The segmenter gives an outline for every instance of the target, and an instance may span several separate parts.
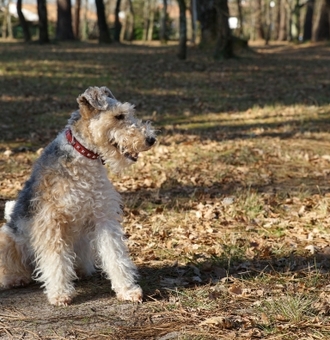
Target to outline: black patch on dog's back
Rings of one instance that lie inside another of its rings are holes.
[[[56,139],[48,145],[44,150],[40,157],[34,165],[31,176],[25,183],[23,189],[19,192],[16,203],[11,214],[11,219],[7,224],[12,230],[15,234],[18,230],[18,224],[19,220],[24,219],[30,219],[33,215],[33,206],[32,202],[35,197],[36,190],[35,186],[42,175],[43,170],[49,167],[57,162],[59,158],[65,156],[68,160],[68,155],[61,149]]]

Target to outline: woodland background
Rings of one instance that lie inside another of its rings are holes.
[[[101,43],[138,40],[147,41],[157,40],[165,43],[170,40],[179,40],[178,58],[186,59],[186,50],[187,40],[193,45],[197,43],[201,46],[213,46],[213,54],[215,58],[229,58],[234,56],[233,50],[236,44],[246,48],[248,40],[257,40],[264,39],[267,45],[270,40],[295,42],[310,41],[316,42],[330,39],[330,0],[176,0],[95,0],[95,4],[88,0],[75,0],[73,5],[71,0],[37,0],[35,4],[30,0],[25,5],[22,0],[17,0],[16,6],[8,0],[0,0],[0,10],[1,38],[22,37],[27,43],[36,34],[40,43],[47,43],[54,38],[58,41],[97,39]]]
[[[0,339],[156,339],[160,340],[179,339],[330,339],[330,233],[330,77],[329,9],[327,1],[196,1],[196,16],[191,3],[135,1],[103,3],[107,33],[101,34],[100,21],[81,4],[81,20],[76,30],[76,8],[61,0],[42,19],[46,9],[51,9],[50,3],[38,2],[40,20],[28,22],[29,37],[13,14],[9,17],[6,2],[1,9],[2,37],[0,44],[0,220],[1,225],[5,201],[14,199],[29,175],[34,162],[42,150],[64,127],[71,113],[77,109],[76,97],[90,86],[108,86],[119,100],[133,103],[140,118],[152,121],[158,132],[158,143],[153,149],[140,155],[138,163],[119,177],[109,172],[109,177],[124,198],[124,227],[130,252],[139,269],[145,301],[138,305],[117,301],[109,283],[101,274],[76,282],[77,296],[71,306],[55,308],[49,305],[38,283],[20,289],[0,290]],[[122,19],[120,35],[115,27],[115,14],[125,11],[135,14],[133,27]],[[161,35],[161,19],[166,17],[166,36]],[[228,29],[232,19],[237,18],[236,28]],[[186,22],[179,11],[185,6]],[[63,11],[72,18],[64,20]]]

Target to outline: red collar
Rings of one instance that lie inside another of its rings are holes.
[[[97,154],[91,151],[86,148],[79,142],[77,140],[72,134],[72,133],[71,129],[67,129],[65,132],[65,133],[67,140],[74,148],[76,150],[81,154],[87,158],[95,160],[100,158],[101,157]],[[102,163],[104,164],[104,162],[102,159]]]

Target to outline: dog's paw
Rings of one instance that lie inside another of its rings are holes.
[[[132,288],[130,288],[125,290],[121,290],[121,291],[117,293],[117,298],[120,300],[125,301],[129,301],[142,303],[143,294],[142,290],[140,286],[137,285]]]
[[[63,294],[65,295],[57,295],[50,297],[48,295],[48,299],[50,303],[51,304],[55,306],[68,306],[72,301],[72,296],[70,296]]]
[[[9,288],[13,288],[22,287],[28,285],[31,281],[31,279],[26,277],[12,277],[8,278],[8,277],[6,278],[2,278],[1,281],[1,285],[2,287],[7,289]]]
[[[27,285],[31,282],[31,280],[24,278],[20,278],[22,279],[18,279],[10,283],[10,287],[23,287]]]

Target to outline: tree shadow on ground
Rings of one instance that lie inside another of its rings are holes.
[[[186,288],[194,288],[204,286],[215,285],[220,282],[233,282],[234,279],[243,280],[249,280],[253,281],[255,277],[263,276],[275,280],[281,281],[281,278],[294,276],[297,280],[313,276],[317,276],[320,285],[328,284],[330,276],[330,257],[328,253],[317,254],[313,256],[306,254],[306,256],[297,255],[293,253],[286,256],[281,256],[271,255],[264,259],[230,258],[226,256],[218,257],[215,256],[209,259],[203,260],[203,256],[196,254],[195,259],[186,265],[182,265],[175,263],[171,266],[150,267],[146,266],[139,267],[139,272],[141,276],[141,282],[144,289],[146,300],[161,299],[168,299],[168,296],[175,294],[175,289]]]
[[[263,138],[271,138],[288,139],[298,135],[303,139],[310,140],[317,139],[313,134],[317,133],[328,132],[330,128],[330,111],[321,115],[317,118],[313,118],[307,115],[305,117],[298,115],[296,119],[294,118],[279,122],[265,123],[260,122],[250,123],[243,122],[242,124],[231,122],[230,120],[222,121],[218,119],[207,118],[204,120],[193,120],[190,124],[197,126],[189,128],[181,127],[187,125],[187,121],[173,122],[172,127],[168,127],[168,123],[166,127],[160,129],[162,135],[171,135],[180,134],[184,136],[193,135],[197,135],[203,140],[212,140],[221,141],[242,139],[257,140]]]
[[[207,186],[201,185],[184,185],[177,182],[173,179],[166,180],[160,188],[155,190],[139,188],[137,191],[127,191],[121,193],[124,203],[128,204],[129,209],[138,208],[146,202],[156,206],[160,204],[165,204],[167,209],[174,208],[180,210],[185,208],[187,203],[194,201],[198,202],[205,199],[205,197],[212,199],[222,199],[225,197],[238,195],[247,190],[250,192],[270,194],[288,198],[303,192],[311,196],[317,194],[325,195],[330,193],[330,184],[327,177],[308,178],[302,177],[289,178],[281,180],[275,183],[263,184],[259,181],[247,183],[243,181],[235,180],[228,181],[225,177],[223,181],[213,181],[211,185]]]
[[[216,256],[206,259],[199,253],[187,264],[183,265],[174,261],[170,265],[155,261],[153,265],[142,265],[138,266],[140,278],[139,282],[144,292],[144,301],[164,300],[168,302],[169,296],[175,295],[176,290],[186,288],[211,287],[220,283],[230,283],[236,279],[247,281],[262,276],[275,279],[281,281],[281,278],[294,276],[296,280],[317,275],[318,286],[327,285],[330,277],[330,257],[329,253],[301,256],[294,253],[284,256],[269,255],[268,258],[261,258],[249,259],[242,257],[231,258],[226,256]],[[111,289],[111,284],[100,271],[91,276],[75,282],[77,294],[72,303],[72,306],[115,298],[115,294]],[[36,305],[47,303],[47,299],[40,284],[31,282],[28,286],[4,290],[0,290],[1,306],[15,305],[20,308],[31,303],[31,296]]]
[[[119,100],[132,102],[142,114],[156,112],[159,117],[169,116],[169,124],[177,124],[174,118],[188,110],[193,114],[198,114],[212,112],[216,113],[246,111],[257,106],[292,105],[317,105],[329,104],[330,90],[328,76],[329,46],[310,46],[300,50],[288,45],[283,51],[277,46],[259,47],[272,52],[238,60],[229,61],[224,64],[210,60],[200,50],[191,50],[191,58],[185,62],[177,61],[171,53],[175,47],[152,47],[131,45],[107,47],[84,43],[80,44],[40,47],[40,51],[31,50],[19,44],[7,46],[1,55],[6,71],[14,73],[3,77],[3,84],[0,99],[1,113],[4,124],[16,126],[19,130],[21,121],[28,121],[40,115],[67,110],[67,117],[77,108],[76,97],[90,85],[108,85]],[[31,73],[30,60],[42,63],[39,73]],[[219,122],[213,129],[221,129],[226,136],[227,123]],[[18,58],[22,61],[16,66],[20,76],[15,73],[16,67],[5,65],[10,63]],[[301,124],[293,119],[290,123],[294,125],[293,130],[299,130]],[[262,126],[266,128],[272,126],[265,124],[251,124],[250,128]],[[59,66],[68,65],[64,67],[65,75],[59,73]],[[202,129],[193,129],[190,133],[201,133]],[[235,134],[234,130],[239,127],[233,127],[233,132],[229,132],[227,138]],[[36,120],[34,130],[40,123]],[[286,139],[289,134],[283,134]]]

